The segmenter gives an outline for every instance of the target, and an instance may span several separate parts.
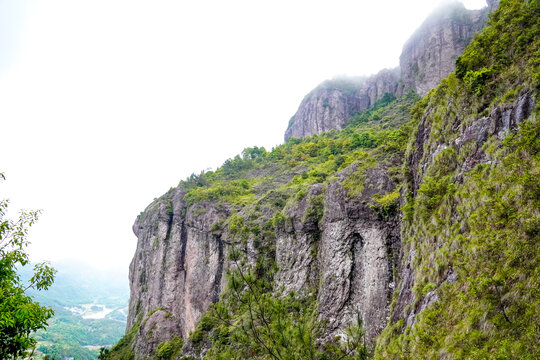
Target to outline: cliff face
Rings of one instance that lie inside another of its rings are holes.
[[[396,184],[388,175],[388,166],[382,164],[368,171],[364,189],[360,196],[351,199],[343,184],[358,168],[356,164],[336,174],[336,179],[328,184],[325,188],[320,184],[311,187],[307,197],[294,206],[288,207],[284,213],[290,221],[277,231],[276,250],[276,259],[279,270],[276,277],[277,287],[283,286],[286,291],[302,292],[311,288],[318,294],[319,316],[327,321],[326,336],[336,336],[352,321],[357,313],[361,314],[368,338],[373,339],[384,328],[395,281],[393,273],[396,268],[400,245],[398,219],[394,217],[382,220],[373,209],[368,205],[375,193],[389,193],[395,189]],[[324,211],[322,221],[308,218],[304,215],[309,209],[311,200],[318,196],[322,196]]]
[[[389,306],[395,286],[401,244],[396,188],[398,180],[395,174],[401,163],[398,153],[388,150],[378,154],[364,151],[377,145],[367,132],[368,138],[354,136],[352,145],[347,137],[332,139],[321,138],[319,144],[310,145],[310,150],[300,150],[299,145],[287,144],[270,154],[254,149],[244,152],[243,158],[230,159],[216,175],[221,179],[214,186],[208,183],[202,186],[182,185],[156,200],[136,219],[133,229],[138,238],[138,247],[130,267],[131,293],[127,328],[132,337],[129,347],[137,359],[156,356],[159,346],[180,336],[187,341],[182,353],[200,358],[211,347],[210,340],[188,341],[205,311],[218,301],[225,288],[228,271],[234,267],[229,255],[232,247],[244,254],[244,266],[249,267],[261,262],[262,257],[276,266],[271,287],[285,293],[294,293],[311,298],[317,306],[316,318],[326,325],[320,337],[334,340],[359,314],[370,343],[384,329],[389,313]],[[406,111],[417,98],[409,96],[386,107],[382,113],[385,125],[394,128],[408,121],[410,115]],[[305,155],[322,162],[333,169],[333,177],[324,183],[327,174],[309,169],[302,160]],[[386,195],[393,195],[384,212],[374,199]],[[335,147],[333,156],[324,149],[331,144]],[[344,159],[344,150],[357,148]]]
[[[398,92],[399,68],[388,70],[382,70],[377,74],[362,81],[351,79],[330,80],[323,83],[304,98],[285,133],[285,141],[292,137],[300,138],[312,134],[317,134],[334,129],[342,129],[347,123],[348,119],[358,112],[370,107],[386,93],[396,94]]]
[[[451,3],[439,9],[432,14],[411,37],[405,44],[400,58],[401,78],[404,85],[414,89],[419,95],[424,96],[430,90],[439,84],[440,80],[448,76],[455,68],[455,61],[478,32],[484,27],[487,20],[487,10],[468,10],[460,3]]]
[[[279,270],[275,276],[275,286],[287,292],[293,291],[306,295],[306,289],[316,292],[319,305],[319,317],[328,321],[325,337],[337,336],[359,313],[364,321],[367,336],[372,339],[382,331],[389,315],[389,305],[396,281],[393,274],[396,270],[400,246],[398,217],[382,219],[368,204],[375,193],[386,193],[394,190],[397,183],[388,176],[388,163],[370,169],[361,195],[350,199],[342,183],[358,170],[358,165],[354,164],[336,175],[338,177],[325,188],[320,184],[309,186],[305,199],[289,202],[282,211],[288,221],[275,229],[275,259]],[[224,285],[225,273],[231,265],[226,256],[226,245],[235,243],[235,237],[228,228],[216,230],[216,225],[228,218],[229,211],[213,202],[187,207],[184,199],[185,191],[174,190],[147,208],[134,224],[134,231],[138,238],[138,247],[130,267],[131,293],[127,329],[137,327],[137,334],[131,346],[138,358],[155,355],[158,345],[177,336],[187,339],[211,303],[217,302]],[[247,255],[248,262],[254,263],[258,257],[255,248],[256,237],[250,236],[244,247],[240,246]],[[313,207],[313,200],[321,197],[324,208],[323,219],[306,216]],[[270,218],[264,216],[257,221],[261,228]],[[188,345],[186,354],[197,355]]]
[[[486,9],[478,10],[467,10],[460,2],[451,2],[441,7],[431,14],[405,44],[402,51],[399,68],[382,71],[370,77],[354,92],[345,91],[338,86],[331,87],[331,92],[324,82],[302,101],[285,134],[285,141],[292,137],[303,137],[328,131],[332,129],[342,129],[353,114],[364,110],[372,106],[387,93],[398,97],[411,90],[422,96],[437,85],[440,81],[454,71],[456,59],[479,31],[485,26],[488,13],[498,6],[498,2],[491,1]],[[341,79],[342,85],[353,80]]]
[[[130,266],[130,301],[127,328],[131,329],[135,324],[139,327],[138,334],[133,345],[134,352],[138,354],[150,354],[162,342],[179,335],[186,339],[210,303],[217,301],[222,286],[224,255],[224,245],[220,237],[210,230],[212,224],[227,216],[226,209],[200,204],[187,210],[184,200],[185,191],[178,189],[168,194],[166,201],[154,203],[139,216],[132,229],[139,239],[135,255]]]
[[[537,3],[507,0],[482,35],[471,43],[457,62],[458,69],[421,100],[409,93],[373,111],[366,110],[344,130],[302,140],[294,139],[268,152],[260,148],[250,148],[215,171],[191,177],[150,205],[137,219],[133,229],[138,238],[137,250],[130,268],[131,294],[127,336],[113,350],[111,359],[144,358],[174,359],[188,355],[198,359],[263,358],[280,342],[270,335],[275,327],[283,333],[308,332],[313,325],[317,349],[332,348],[357,316],[362,320],[368,346],[375,348],[375,359],[472,358],[514,358],[538,352],[536,324],[540,322],[537,297],[540,190],[539,91],[538,35],[540,8]],[[323,92],[343,114],[359,104],[373,104],[391,81],[369,79],[353,83],[328,83],[305,98],[314,113],[324,110],[328,120],[337,121],[336,113],[324,108]],[[272,323],[277,307],[266,307],[260,323],[252,319],[263,312],[249,299],[261,297],[278,301],[293,299]],[[297,349],[290,338],[282,347],[293,355],[310,345],[302,342]],[[379,79],[395,76],[392,71],[379,74]],[[263,290],[259,293],[249,288],[262,283]],[[259,336],[270,328],[266,341]],[[245,280],[237,284],[239,273]],[[293,323],[283,331],[284,323]]]

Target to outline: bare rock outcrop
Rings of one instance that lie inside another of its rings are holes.
[[[361,78],[343,78],[325,81],[304,98],[285,133],[285,141],[292,137],[303,137],[309,135],[322,133],[334,129],[342,129],[347,123],[348,119],[358,112],[370,107],[387,93],[395,94],[398,90],[399,68],[385,69],[367,79]]]
[[[479,31],[485,26],[488,12],[486,8],[481,10],[467,10],[460,2],[453,2],[437,9],[420,27],[409,39],[405,44],[400,57],[401,79],[405,88],[411,88],[423,97],[428,91],[438,85],[440,81],[454,71],[456,58],[463,53],[465,48]]]
[[[224,246],[219,236],[211,232],[211,225],[227,215],[226,210],[209,204],[201,203],[187,209],[183,199],[186,192],[177,189],[151,204],[137,219],[133,227],[134,232],[138,238],[137,250],[130,266],[130,300],[127,327],[128,331],[135,326],[137,333],[132,347],[133,351],[141,357],[153,354],[158,344],[179,335],[186,339],[210,303],[217,300],[222,288],[222,281],[224,257]]]
[[[308,94],[303,100],[298,110],[291,120],[290,127],[286,130],[285,137],[286,142],[290,137],[302,137],[308,134],[316,134],[344,127],[348,118],[349,119],[357,109],[366,109],[369,105],[369,99],[362,95],[361,91],[365,80],[362,79],[327,80]]]
[[[332,129],[342,129],[353,114],[364,110],[372,106],[387,93],[398,97],[412,90],[423,97],[442,80],[455,70],[455,61],[474,37],[487,23],[488,14],[498,6],[498,0],[491,0],[486,8],[479,10],[468,10],[458,1],[449,2],[434,11],[415,32],[404,45],[400,58],[400,67],[392,69],[385,69],[361,82],[354,78],[343,78],[324,82],[303,99],[296,113],[291,120],[284,136],[286,142],[291,137],[303,137],[328,131]]]
[[[306,292],[316,292],[319,305],[319,317],[325,320],[327,325],[327,337],[339,336],[345,327],[358,315],[362,318],[368,340],[372,339],[379,334],[386,324],[395,281],[393,275],[399,256],[400,241],[399,234],[399,222],[397,217],[382,218],[368,205],[375,193],[391,192],[397,185],[387,176],[387,168],[383,165],[369,171],[364,191],[360,197],[351,199],[341,183],[356,170],[356,164],[340,172],[340,178],[332,182],[323,190],[322,184],[314,185],[307,196],[295,206],[286,209],[285,213],[291,221],[277,235],[276,254],[279,270],[276,279],[278,286],[283,286],[287,291]],[[324,211],[322,223],[305,217],[311,200],[318,196],[322,196]]]

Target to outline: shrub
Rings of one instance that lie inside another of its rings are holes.
[[[184,343],[183,338],[175,337],[169,341],[160,343],[157,348],[156,353],[156,360],[170,360],[175,358],[179,355]]]
[[[376,194],[372,197],[375,203],[374,207],[377,213],[384,218],[388,218],[396,214],[399,207],[399,202],[400,194],[397,188],[395,191],[384,194],[385,195]]]

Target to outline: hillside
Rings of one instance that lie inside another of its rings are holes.
[[[57,271],[54,284],[46,292],[29,289],[27,293],[40,303],[52,308],[55,312],[54,316],[49,320],[47,329],[37,331],[34,337],[37,341],[37,349],[38,359],[43,354],[60,357],[73,357],[78,360],[84,360],[97,359],[99,348],[116,343],[122,336],[125,331],[129,290],[125,281],[127,277],[124,271],[113,270],[101,271],[75,260],[63,260],[52,264]],[[23,279],[27,279],[33,275],[31,271],[32,266],[26,266],[19,271]]]
[[[352,111],[337,129],[290,140],[270,151],[258,147],[248,148],[215,171],[194,174],[151,204],[138,216],[133,228],[139,242],[130,269],[130,299],[127,335],[107,354],[106,359],[366,359],[534,359],[540,356],[538,324],[540,311],[539,281],[540,199],[540,136],[538,96],[540,89],[540,2],[534,1],[503,0],[485,27],[455,60],[455,71],[422,98],[415,92],[400,93],[385,92],[361,111]],[[331,91],[336,83],[328,83],[315,91]],[[349,92],[354,93],[368,81],[362,79]]]

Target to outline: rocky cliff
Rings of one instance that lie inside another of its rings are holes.
[[[419,95],[424,96],[430,90],[439,84],[440,80],[446,77],[454,71],[456,58],[460,55],[473,38],[484,26],[487,20],[488,10],[467,10],[461,3],[455,2],[446,5],[436,10],[421,26],[404,45],[400,59],[401,79],[404,85],[414,89]]]
[[[387,93],[398,97],[411,90],[423,96],[454,70],[456,59],[479,31],[485,26],[488,14],[498,3],[489,1],[489,6],[481,10],[468,10],[458,1],[446,3],[430,15],[404,45],[400,59],[400,67],[390,70],[384,70],[370,77],[361,84],[356,83],[356,91],[347,91],[355,84],[354,79],[341,78],[338,82],[326,81],[304,98],[285,133],[285,141],[292,137],[302,137],[344,127],[351,116],[372,106]]]
[[[293,139],[269,152],[261,148],[249,148],[214,171],[191,176],[151,204],[134,222],[139,244],[130,268],[131,293],[127,335],[110,352],[108,359],[148,358],[165,359],[273,359],[365,358],[367,347],[377,359],[535,358],[538,353],[538,288],[540,208],[540,143],[539,113],[540,69],[539,58],[540,4],[536,1],[505,0],[494,14],[490,24],[465,50],[455,63],[458,68],[422,99],[411,93],[362,112],[344,129],[301,139]],[[367,94],[369,80],[362,80],[349,87],[330,82],[304,99],[318,112],[317,92],[344,93],[367,102],[377,98],[379,89]]]
[[[344,78],[325,81],[303,99],[296,113],[291,120],[288,128],[285,133],[285,141],[292,137],[302,137],[312,134],[317,134],[334,129],[342,129],[353,115],[374,105],[376,101],[383,97],[385,93],[398,94],[399,69],[390,69],[384,69],[377,74],[366,79]]]
[[[337,178],[325,187],[321,184],[307,186],[305,198],[288,200],[282,211],[286,221],[272,228],[273,234],[265,238],[249,235],[243,244],[239,243],[238,235],[230,230],[230,219],[224,223],[228,225],[218,230],[216,225],[227,219],[230,212],[214,202],[205,202],[187,207],[181,190],[174,190],[147,209],[136,221],[134,230],[139,239],[137,251],[130,267],[131,295],[128,328],[138,327],[137,336],[132,345],[134,353],[146,356],[154,354],[158,345],[177,336],[188,339],[210,304],[219,300],[219,295],[223,289],[226,270],[231,266],[226,260],[226,245],[235,244],[246,253],[248,262],[254,263],[259,255],[256,243],[271,240],[275,247],[275,259],[278,270],[275,276],[275,288],[306,294],[307,289],[316,293],[320,308],[319,315],[328,321],[326,336],[336,336],[360,312],[364,321],[366,333],[371,340],[382,331],[389,315],[389,305],[395,284],[394,278],[400,245],[398,219],[394,217],[382,220],[370,206],[373,194],[393,192],[397,184],[387,174],[389,164],[381,164],[369,170],[364,191],[354,198],[349,198],[343,183],[358,170],[358,165],[354,164],[336,174]],[[273,220],[276,209],[265,208],[252,226],[263,228],[266,222]],[[324,207],[321,217],[307,216],[318,199]],[[252,216],[253,209],[242,209],[242,218]]]
[[[136,252],[130,267],[131,292],[128,325],[131,332],[130,350],[138,358],[156,355],[159,345],[177,338],[190,339],[203,315],[227,288],[228,271],[233,267],[230,257],[231,248],[239,249],[244,256],[245,266],[254,266],[266,257],[276,267],[271,287],[282,292],[309,296],[317,307],[316,317],[325,323],[325,330],[320,336],[329,339],[342,335],[344,329],[360,314],[370,344],[385,326],[389,315],[389,305],[397,282],[396,275],[400,250],[397,180],[396,174],[401,164],[400,153],[406,137],[400,135],[395,145],[383,144],[372,132],[370,123],[361,136],[352,136],[353,142],[346,136],[323,137],[307,147],[292,142],[277,148],[270,154],[260,148],[246,149],[242,156],[230,160],[215,173],[194,176],[153,203],[136,219],[133,229],[139,240]],[[407,110],[418,98],[410,95],[393,102],[381,110],[383,121],[373,118],[373,122],[393,129],[408,122],[410,117]],[[206,353],[210,345],[207,340],[186,343],[184,354],[198,357]],[[381,130],[376,133],[383,137],[401,134],[392,130]],[[390,200],[380,203],[375,200],[385,196]],[[319,165],[311,167],[305,161],[309,159]]]
[[[211,302],[217,301],[222,288],[224,256],[224,245],[220,237],[211,231],[211,225],[227,217],[227,209],[203,204],[187,209],[184,199],[185,191],[178,189],[167,194],[163,201],[151,204],[133,225],[133,230],[139,239],[137,249],[130,267],[130,302],[127,326],[130,330],[135,324],[141,329],[133,344],[133,350],[138,354],[149,354],[165,339],[171,339],[173,335],[179,335],[186,339],[200,319],[202,313],[207,310]]]

